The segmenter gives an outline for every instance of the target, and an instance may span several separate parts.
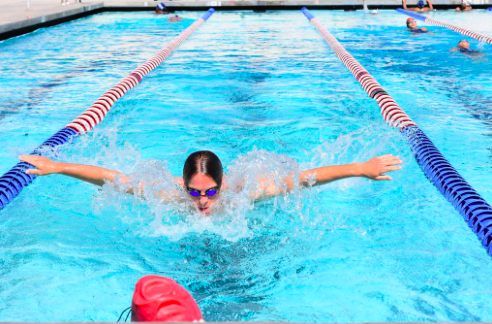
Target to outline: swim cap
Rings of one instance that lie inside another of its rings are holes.
[[[184,322],[203,321],[202,315],[198,306],[193,298],[187,290],[173,280],[165,277],[153,275],[149,275],[141,278],[136,284],[132,301],[132,321],[137,322],[144,322],[148,321],[155,322]]]
[[[413,18],[408,18],[406,21],[407,25],[410,21],[416,20]]]
[[[161,3],[158,4],[157,7],[159,10],[166,10],[166,8],[165,4],[161,2]]]

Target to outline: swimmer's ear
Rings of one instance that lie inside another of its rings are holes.
[[[221,186],[220,190],[223,191],[227,189],[228,188],[225,174],[224,173]]]
[[[185,188],[185,186],[183,178],[179,177],[175,177],[175,182],[180,186],[184,188]]]

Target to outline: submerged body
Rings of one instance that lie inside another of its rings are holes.
[[[457,47],[454,47],[449,50],[452,51],[456,51],[470,57],[480,57],[486,55],[476,50],[470,49],[470,44],[468,41],[464,40],[463,40],[458,43]]]
[[[462,0],[462,1],[459,7],[456,7],[456,11],[465,12],[470,11],[472,10],[471,1],[469,0]]]
[[[169,22],[178,22],[182,20],[182,17],[181,17],[177,15],[173,15],[175,16],[170,16],[168,19]]]
[[[417,28],[417,23],[415,19],[413,18],[408,18],[406,22],[407,27],[409,32],[416,33],[426,33],[429,31],[425,28]]]

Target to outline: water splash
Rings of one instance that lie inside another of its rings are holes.
[[[236,241],[262,233],[269,222],[277,223],[276,218],[289,219],[284,225],[292,226],[294,232],[301,234],[311,227],[315,227],[323,222],[317,215],[316,190],[304,190],[296,185],[290,193],[277,196],[265,202],[254,202],[251,197],[258,189],[258,179],[269,179],[280,188],[286,188],[284,177],[291,177],[298,184],[300,168],[298,163],[289,157],[263,150],[253,149],[252,151],[234,160],[229,167],[225,179],[229,190],[223,192],[216,208],[219,212],[211,217],[204,217],[198,213],[182,188],[176,183],[175,178],[168,168],[166,162],[154,160],[143,161],[132,151],[135,164],[128,167],[134,171],[127,174],[131,181],[125,185],[118,179],[114,182],[105,184],[93,200],[93,206],[98,214],[111,214],[134,226],[135,235],[154,236],[163,236],[172,241],[177,241],[188,235],[209,232],[229,241]],[[136,196],[126,195],[121,190],[126,186],[141,194]],[[170,200],[162,199],[163,193],[173,196]],[[118,161],[118,154],[114,158]],[[145,190],[140,190],[143,185]]]

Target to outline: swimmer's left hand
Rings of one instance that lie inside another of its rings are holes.
[[[367,178],[374,180],[392,180],[392,177],[388,175],[385,175],[385,173],[402,169],[401,163],[403,163],[398,156],[394,156],[391,154],[387,154],[369,160],[361,164],[361,175]]]

